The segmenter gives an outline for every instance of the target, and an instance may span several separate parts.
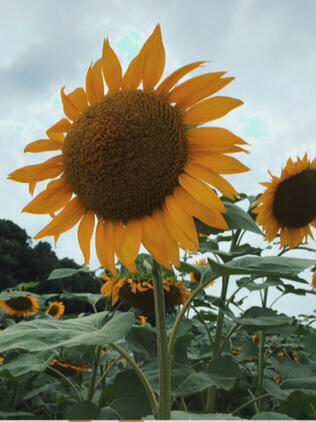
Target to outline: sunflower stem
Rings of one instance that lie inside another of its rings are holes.
[[[257,393],[259,397],[257,402],[258,410],[259,414],[263,409],[263,398],[260,397],[263,393],[264,367],[264,350],[265,334],[263,330],[262,330],[260,331],[259,332],[259,341],[258,362],[258,378]]]
[[[94,357],[92,371],[90,378],[90,380],[87,395],[87,401],[91,402],[94,394],[95,388],[95,384],[98,366],[100,357],[101,347],[102,346],[96,346],[94,352]]]
[[[159,419],[170,420],[171,408],[171,365],[170,356],[168,352],[168,342],[165,315],[165,303],[163,282],[161,272],[161,266],[153,258],[152,275],[152,282],[154,290],[155,316],[156,321],[157,343],[157,351],[159,375],[159,411],[158,415]]]

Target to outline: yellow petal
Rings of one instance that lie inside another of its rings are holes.
[[[48,184],[47,188],[39,194],[22,209],[22,212],[27,212],[37,214],[42,214],[54,212],[65,206],[69,201],[72,195],[72,191],[69,185],[63,183],[53,187]],[[58,179],[62,181],[64,179]]]
[[[163,265],[166,269],[172,269],[168,261],[164,240],[162,233],[159,231],[158,226],[155,219],[148,216],[146,216],[141,219],[142,229],[142,242],[145,247],[155,260],[157,262]]]
[[[160,25],[158,24],[152,34],[147,40],[144,45],[141,51],[141,54],[144,54],[143,73],[142,78],[144,91],[148,92],[152,90],[159,81],[162,75],[164,69],[165,63],[165,50],[163,45],[162,40]]]
[[[175,199],[179,205],[187,212],[193,215],[201,221],[211,227],[222,229],[228,229],[228,226],[223,216],[218,212],[212,209],[211,210],[203,205],[199,202],[191,195],[185,190],[181,188],[175,188],[174,193]]]
[[[194,77],[184,82],[176,87],[167,95],[166,100],[171,103],[176,103],[175,108],[177,110],[183,110],[203,99],[214,93],[225,86],[234,79],[233,77],[227,78],[219,78],[225,74],[224,72],[215,72],[202,75]]]
[[[136,266],[134,262],[138,254],[140,246],[142,235],[142,226],[139,220],[134,219],[129,221],[125,227],[121,221],[117,222],[114,227],[114,238],[115,252],[119,259],[122,263],[129,271],[133,272],[137,272]]]
[[[193,177],[204,181],[210,184],[216,188],[224,195],[228,198],[234,199],[238,194],[231,184],[218,174],[215,173],[205,167],[200,166],[195,164],[186,164],[184,168],[185,173],[189,174]]]
[[[78,197],[74,197],[66,206],[47,226],[34,236],[34,239],[38,239],[42,237],[62,233],[68,230],[74,226],[82,217],[84,213],[84,206],[80,201]]]
[[[89,264],[90,258],[90,246],[92,235],[94,230],[95,220],[94,212],[92,211],[88,211],[84,216],[81,221],[78,228],[78,239],[80,247],[84,257],[84,263],[83,267],[85,267]]]
[[[63,143],[62,143],[48,139],[41,139],[30,143],[24,148],[24,152],[31,152],[36,153],[40,152],[47,151],[59,150],[63,148]]]
[[[194,128],[186,132],[186,136],[189,141],[190,145],[192,144],[201,146],[206,145],[221,145],[230,146],[236,144],[246,144],[248,143],[228,130],[223,128],[217,127],[197,127],[199,128]]]
[[[102,65],[104,77],[107,85],[110,92],[116,92],[120,89],[122,80],[122,71],[120,63],[118,58],[114,51],[111,47],[109,43],[108,39],[104,40],[102,55]]]
[[[57,132],[56,133],[62,132],[61,133],[67,132],[70,128],[71,127],[71,123],[66,118],[62,118],[48,129],[47,128],[46,134],[50,137],[49,133],[50,134]]]
[[[86,79],[86,88],[87,98],[90,104],[94,102],[99,98],[104,97],[104,86],[102,74],[102,63],[100,58],[94,64],[90,66],[87,72]]]
[[[158,230],[161,234],[165,247],[167,256],[169,261],[173,263],[177,267],[181,266],[180,265],[179,251],[178,242],[170,234],[167,228],[164,220],[163,213],[161,210],[156,209],[153,213],[153,218],[158,227]]]
[[[249,171],[249,168],[243,164],[238,160],[232,157],[221,154],[209,154],[205,152],[203,153],[199,153],[189,154],[189,160],[194,164],[209,168],[213,171],[220,174],[231,174],[244,172]]]
[[[61,90],[61,97],[63,105],[63,109],[66,116],[72,121],[76,120],[79,116],[80,112],[85,110],[88,106],[86,94],[82,88],[78,88],[73,91],[67,95],[64,92],[64,86]]]
[[[199,246],[198,236],[197,234],[195,225],[191,213],[189,214],[182,209],[182,207],[179,207],[173,195],[168,195],[165,199],[165,205],[169,213],[179,228],[193,244],[197,247]]]
[[[105,222],[101,219],[99,219],[96,229],[95,237],[96,253],[99,261],[101,265],[105,268],[109,270],[114,274],[116,274],[116,270],[114,262],[114,244],[113,227],[112,223],[109,219]]]
[[[155,93],[162,95],[166,95],[171,88],[184,76],[191,71],[195,69],[205,62],[206,61],[197,61],[184,66],[178,69],[172,73],[162,81],[155,91],[157,92]]]
[[[109,279],[107,282],[102,285],[101,290],[101,294],[102,294],[106,297],[110,295],[111,294],[113,289],[114,281],[113,279]]]
[[[195,105],[185,112],[182,116],[182,122],[185,124],[201,124],[205,122],[217,119],[224,116],[230,111],[235,108],[243,104],[243,102],[235,98],[218,96],[203,101]]]
[[[32,197],[36,186],[36,182],[33,182],[29,183],[29,192]]]
[[[29,165],[16,170],[8,175],[8,179],[14,180],[20,182],[28,183],[35,182],[58,176],[63,170],[61,163],[62,155],[54,157],[42,163],[33,165]]]
[[[168,211],[168,210],[164,205],[163,210],[163,216],[166,227],[172,237],[179,243],[182,248],[186,249],[195,253],[196,251],[196,247],[194,244],[177,225],[175,221]]]
[[[179,182],[182,187],[193,196],[196,200],[200,202],[204,205],[212,210],[214,209],[223,213],[226,213],[226,210],[223,204],[214,191],[206,185],[200,181],[182,172],[178,177]]]
[[[128,90],[129,88],[133,89],[137,89],[140,83],[142,78],[143,60],[143,55],[139,54],[131,61],[128,67],[122,80],[122,90]]]

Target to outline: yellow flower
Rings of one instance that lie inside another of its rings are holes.
[[[239,356],[240,355],[240,351],[236,350],[232,350],[231,353],[236,356]]]
[[[0,356],[0,364],[2,364],[4,360],[4,358]]]
[[[314,270],[312,277],[311,285],[313,289],[316,289],[316,270]]]
[[[277,351],[277,356],[282,357],[285,355],[283,351],[279,351],[278,353]]]
[[[152,283],[150,280],[139,281],[135,281],[130,278],[123,278],[116,280],[110,279],[105,275],[106,283],[101,288],[101,293],[105,296],[112,295],[112,305],[113,307],[120,298],[123,302],[134,308],[139,309],[145,312],[149,313],[154,311],[154,295]],[[180,282],[176,282],[169,278],[163,280],[163,284],[165,297],[165,302],[166,308],[173,306],[184,304],[190,295],[190,291]]]
[[[276,385],[279,385],[280,381],[280,378],[278,376],[274,375],[273,374],[273,379]]]
[[[18,297],[7,300],[0,300],[0,308],[6,310],[10,315],[21,316],[28,316],[37,313],[40,307],[35,297],[30,295],[24,295],[19,297]]]
[[[141,327],[142,326],[145,326],[146,324],[146,317],[142,315],[138,315],[140,316],[137,316],[137,318],[140,322]]]
[[[255,334],[253,335],[252,336],[252,340],[254,343],[259,344],[259,337]]]
[[[272,241],[280,230],[280,247],[282,247],[287,243],[290,248],[297,246],[303,239],[307,240],[309,236],[313,238],[311,227],[316,227],[316,157],[310,163],[306,153],[302,159],[298,157],[295,163],[289,158],[285,167],[280,177],[273,176],[269,171],[272,181],[261,183],[266,189],[256,202],[255,207],[252,211],[257,214],[256,222],[262,226],[267,240]]]
[[[199,282],[201,279],[201,274],[199,273],[194,272],[190,272],[190,282]],[[203,258],[194,262],[196,263],[194,264],[199,265],[208,265],[208,260],[205,258]],[[210,286],[214,285],[215,281],[215,279],[208,284],[207,283],[206,288]]]
[[[80,374],[80,373],[84,373],[89,371],[89,366],[87,365],[75,365],[67,363],[63,363],[58,361],[54,358],[50,363],[48,367],[46,368],[46,372],[50,375],[54,377],[58,377],[58,374],[52,370],[49,369],[52,368],[56,370],[57,370],[65,376],[76,376]]]
[[[48,138],[35,141],[26,146],[25,152],[59,151],[57,155],[40,164],[29,165],[14,171],[8,177],[15,181],[28,183],[31,193],[39,181],[51,179],[46,188],[24,207],[24,212],[53,215],[53,220],[33,238],[37,239],[52,235],[56,241],[59,235],[79,223],[78,241],[84,257],[84,266],[89,264],[91,239],[94,232],[96,253],[101,265],[115,274],[115,256],[132,272],[136,272],[135,259],[142,243],[157,262],[170,269],[170,263],[179,266],[179,246],[195,253],[199,244],[193,216],[212,227],[228,229],[223,213],[227,210],[210,185],[232,200],[238,193],[222,175],[249,171],[248,167],[226,153],[245,151],[240,145],[247,143],[226,129],[215,127],[197,127],[221,117],[243,103],[238,99],[222,96],[211,96],[232,81],[234,77],[222,77],[226,72],[212,72],[197,76],[177,85],[181,78],[205,62],[199,61],[181,67],[167,77],[159,84],[165,65],[165,53],[159,24],[136,56],[123,75],[120,63],[108,40],[104,41],[102,56],[87,71],[85,89],[80,87],[67,94],[61,88],[61,96],[65,116],[46,131]],[[104,94],[104,80],[109,90]]]
[[[63,303],[64,302],[58,302],[57,301],[50,303],[50,304],[47,310],[46,309],[46,313],[52,316],[52,317],[59,318],[64,314],[65,307]]]

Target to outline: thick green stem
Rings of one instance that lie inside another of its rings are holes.
[[[167,420],[170,419],[171,409],[171,363],[170,356],[168,352],[168,342],[165,315],[165,303],[163,282],[161,274],[161,268],[159,264],[153,260],[152,273],[152,282],[154,290],[155,316],[156,322],[157,344],[157,352],[159,376],[159,411],[158,415],[159,419]]]
[[[218,311],[215,338],[213,346],[212,361],[220,357],[221,353],[221,345],[222,333],[224,318],[224,314],[220,307]],[[206,412],[213,413],[215,408],[216,388],[215,386],[210,386],[207,391]],[[222,287],[220,301],[220,306],[224,306],[225,304],[227,293],[229,280],[229,276],[222,276]]]
[[[95,388],[95,384],[98,367],[100,356],[101,346],[96,346],[95,349],[94,353],[94,357],[92,371],[90,378],[90,380],[87,395],[87,401],[91,402],[94,394]]]
[[[136,363],[121,347],[114,343],[111,343],[110,346],[114,349],[132,366],[143,385],[150,403],[151,405],[152,412],[156,419],[158,419],[158,404],[155,397],[154,393],[146,377],[140,368]]]
[[[260,398],[259,398],[257,403],[258,407],[258,413],[262,412],[263,408],[263,400],[260,396],[264,395],[263,394],[264,367],[264,350],[265,334],[263,330],[259,331],[259,341],[258,362],[258,377],[257,394]]]

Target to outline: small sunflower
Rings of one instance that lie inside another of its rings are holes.
[[[316,158],[311,161],[308,160],[307,153],[301,160],[298,156],[295,163],[289,158],[285,167],[282,171],[280,177],[273,176],[269,171],[272,181],[261,183],[266,189],[256,202],[255,207],[252,211],[257,214],[256,222],[262,226],[268,241],[272,241],[280,230],[280,247],[282,247],[287,243],[290,248],[297,246],[303,239],[307,240],[309,236],[313,239],[311,227],[316,227]]]
[[[38,214],[50,214],[53,220],[33,238],[37,239],[52,235],[57,239],[60,234],[70,229],[78,223],[78,241],[84,257],[84,266],[89,264],[91,238],[95,231],[96,254],[102,266],[115,274],[115,256],[132,272],[136,272],[135,259],[142,243],[156,261],[169,269],[171,263],[179,267],[179,247],[195,252],[199,245],[193,216],[210,226],[222,229],[228,228],[223,215],[227,210],[210,185],[232,200],[237,194],[234,188],[221,174],[239,173],[250,170],[236,159],[225,154],[246,151],[240,146],[247,143],[228,130],[218,127],[197,127],[207,122],[216,120],[243,103],[239,99],[223,96],[211,96],[232,81],[234,77],[223,77],[225,72],[213,72],[194,77],[178,84],[181,78],[205,62],[199,61],[184,66],[169,75],[159,84],[165,65],[165,53],[159,24],[123,74],[120,63],[108,40],[104,41],[102,56],[87,71],[85,89],[80,87],[67,94],[61,88],[61,96],[65,116],[46,131],[48,138],[32,142],[25,147],[25,152],[59,151],[57,155],[40,164],[29,165],[14,171],[7,177],[15,181],[28,183],[31,194],[39,181],[54,179],[22,211]],[[104,94],[104,80],[109,90]]]
[[[0,300],[0,308],[4,309],[11,315],[20,317],[21,316],[28,316],[37,313],[40,307],[35,297],[30,295],[25,295],[7,300]]]
[[[137,318],[140,322],[141,327],[142,326],[145,326],[146,324],[146,317],[142,315],[138,315],[140,316],[137,316]]]
[[[234,349],[230,352],[235,356],[239,356],[240,355],[240,351],[238,350],[234,350]]]
[[[139,309],[145,312],[149,313],[154,311],[154,297],[153,286],[151,280],[136,281],[131,278],[121,278],[117,280],[108,278],[107,276],[103,275],[103,277],[106,281],[101,288],[101,293],[105,296],[112,295],[112,305],[113,307],[120,298],[123,302],[134,308]],[[163,279],[163,283],[165,298],[165,304],[166,308],[178,305],[184,304],[190,295],[190,291],[180,282],[174,282],[171,278]]]
[[[253,335],[252,336],[252,341],[258,345],[260,340],[258,336],[255,334]]]
[[[58,374],[50,369],[51,368],[58,370],[62,374],[67,377],[72,376],[77,376],[81,373],[85,373],[89,371],[89,366],[87,365],[75,365],[67,363],[63,363],[54,359],[50,362],[50,363],[45,372],[50,375],[54,377],[58,377]]]
[[[65,307],[63,303],[64,302],[58,302],[57,301],[50,303],[50,304],[48,308],[45,312],[53,317],[58,319],[59,318],[64,314]]]
[[[311,285],[314,290],[316,290],[316,268],[313,273],[312,278]]]
[[[273,379],[276,385],[279,385],[280,383],[280,377],[276,376],[278,375],[273,375]]]
[[[199,282],[201,279],[201,274],[196,272],[190,272],[190,281],[191,283],[195,282]],[[206,258],[202,258],[202,259],[195,261],[195,264],[198,265],[208,265],[208,262]],[[208,284],[207,283],[206,288],[210,286],[214,285],[215,281],[215,279]]]

